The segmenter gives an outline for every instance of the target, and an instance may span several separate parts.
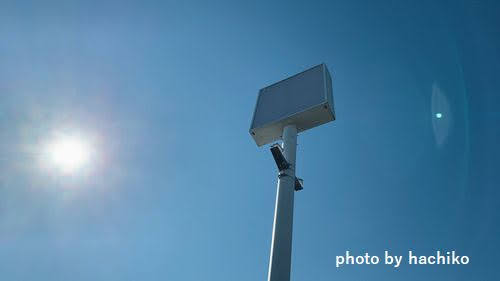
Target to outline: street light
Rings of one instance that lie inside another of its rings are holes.
[[[292,240],[294,191],[303,190],[303,180],[296,177],[295,173],[297,133],[307,130],[331,121],[335,120],[331,78],[325,63],[316,66],[271,85],[260,90],[257,100],[251,125],[249,132],[258,146],[264,145],[282,139],[283,145],[276,144],[271,147],[271,152],[278,168],[278,180],[271,249],[268,277],[268,281],[290,281]]]

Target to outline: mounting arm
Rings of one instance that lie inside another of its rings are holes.
[[[290,165],[283,154],[283,150],[280,144],[276,143],[272,145],[270,149],[276,164],[279,171],[279,179],[283,176],[289,176],[284,171],[290,167]],[[294,186],[295,191],[299,191],[303,189],[303,179],[302,179],[295,177],[295,181]]]

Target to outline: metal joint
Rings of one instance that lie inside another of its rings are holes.
[[[278,178],[287,177],[292,177],[289,175],[285,172],[284,171],[280,171],[278,174]]]

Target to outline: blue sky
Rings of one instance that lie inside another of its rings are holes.
[[[267,273],[276,187],[276,169],[268,148],[257,148],[248,132],[258,89],[319,63],[326,62],[332,74],[337,120],[298,136],[297,174],[305,179],[305,189],[295,196],[295,209],[292,280],[499,280],[497,262],[500,257],[498,167],[500,158],[499,103],[499,6],[493,1],[458,1],[452,4],[436,1],[384,1],[376,4],[368,1],[157,1],[61,1],[37,2],[3,1],[0,16],[0,272],[4,280],[265,280]],[[403,256],[409,249],[421,255],[431,255],[437,250],[454,250],[471,258],[468,266],[403,266],[397,270],[383,265],[335,268],[335,256],[345,253],[382,255],[385,249]],[[79,135],[96,149],[86,168],[69,175],[47,167],[41,148],[48,139],[59,134]]]

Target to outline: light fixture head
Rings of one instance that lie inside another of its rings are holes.
[[[249,131],[258,146],[260,146],[280,139],[284,127],[292,124],[296,126],[298,132],[304,131],[334,120],[335,120],[334,104],[332,93],[332,81],[328,70],[325,64],[320,64],[262,89],[259,92],[250,129]]]

